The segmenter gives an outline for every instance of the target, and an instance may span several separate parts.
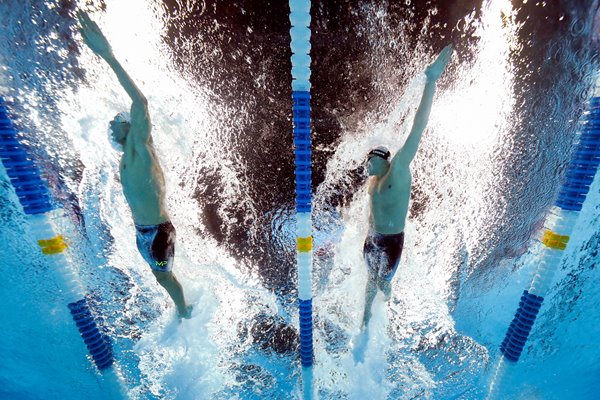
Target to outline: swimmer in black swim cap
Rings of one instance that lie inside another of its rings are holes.
[[[404,242],[404,230],[406,217],[408,210],[412,178],[409,166],[416,153],[430,114],[437,79],[442,75],[452,55],[452,47],[449,45],[443,49],[434,62],[425,70],[426,82],[421,101],[416,113],[413,125],[404,145],[390,161],[390,151],[384,146],[375,147],[367,155],[368,172],[371,177],[368,190],[370,201],[369,232],[364,244],[363,253],[368,269],[368,279],[366,289],[365,307],[362,322],[362,328],[367,326],[371,316],[371,306],[378,289],[382,291],[387,301],[391,296],[391,281],[399,264]]]

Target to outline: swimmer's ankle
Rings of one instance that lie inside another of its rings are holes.
[[[193,307],[193,305],[186,305],[184,309],[182,310],[178,310],[178,316],[181,320],[183,318],[187,319],[191,319],[192,315]]]

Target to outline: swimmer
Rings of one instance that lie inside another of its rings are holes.
[[[426,127],[431,109],[437,79],[442,75],[452,55],[452,48],[449,44],[441,52],[433,63],[425,69],[426,82],[421,101],[416,113],[413,125],[404,145],[390,161],[391,152],[384,146],[375,147],[367,154],[367,166],[370,179],[368,190],[370,201],[369,232],[364,243],[363,253],[368,269],[368,279],[366,287],[365,306],[361,328],[367,328],[371,315],[371,307],[378,289],[382,291],[387,302],[391,296],[391,281],[397,269],[402,252],[404,241],[404,227],[408,209],[411,186],[410,164],[416,154],[423,131]]]
[[[107,62],[117,76],[120,83],[133,102],[129,114],[123,112],[116,115],[110,123],[111,136],[116,148],[123,152],[119,166],[120,178],[125,197],[130,207],[135,224],[137,247],[144,259],[150,266],[158,282],[168,293],[176,305],[179,318],[191,318],[192,306],[186,303],[182,287],[172,271],[175,248],[176,231],[170,220],[166,208],[164,175],[154,148],[151,133],[151,123],[146,99],[113,54],[110,45],[96,23],[92,21],[86,13],[80,12],[78,16],[81,26],[81,33],[84,41],[91,50]]]

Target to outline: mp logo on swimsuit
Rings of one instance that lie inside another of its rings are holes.
[[[165,266],[167,265],[168,261],[155,261],[155,264],[160,267]]]

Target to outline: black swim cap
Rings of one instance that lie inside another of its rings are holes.
[[[367,159],[370,160],[372,157],[377,156],[382,158],[387,161],[391,154],[387,147],[383,146],[378,146],[374,148],[368,153]]]

